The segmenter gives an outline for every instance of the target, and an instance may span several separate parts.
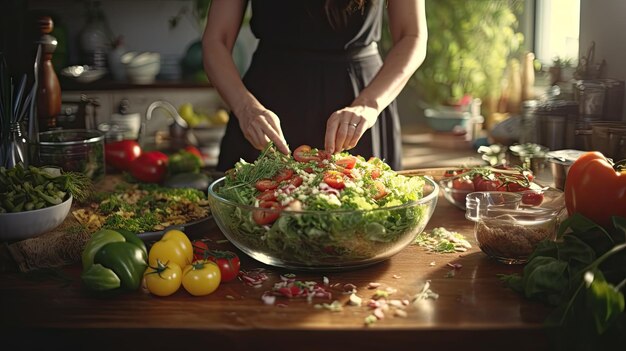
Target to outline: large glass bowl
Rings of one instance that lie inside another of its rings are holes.
[[[370,265],[388,259],[410,244],[425,227],[432,215],[436,206],[439,185],[429,178],[425,178],[423,197],[419,200],[398,206],[369,210],[293,211],[261,208],[239,204],[220,197],[216,192],[224,183],[224,178],[219,178],[208,187],[208,198],[214,219],[225,236],[239,249],[256,260],[269,265],[298,270],[309,270],[332,271],[352,269]],[[269,226],[258,226],[252,219],[254,215],[263,217],[278,216],[275,222]]]

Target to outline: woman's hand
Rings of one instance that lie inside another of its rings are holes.
[[[263,150],[269,141],[271,140],[281,153],[290,154],[289,149],[280,126],[280,121],[276,114],[260,105],[249,105],[234,111],[238,119],[240,128],[246,138],[256,149]]]
[[[376,121],[379,113],[375,108],[364,105],[357,105],[346,107],[333,113],[328,120],[326,125],[325,146],[325,150],[330,153],[335,153],[354,148],[366,130],[372,127]]]

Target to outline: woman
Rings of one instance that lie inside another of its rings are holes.
[[[247,4],[247,0],[213,0],[203,38],[204,66],[208,76],[232,112],[222,144],[217,169],[224,170],[231,168],[241,158],[252,162],[270,139],[282,153],[290,153],[287,141],[296,146],[305,144],[334,153],[346,150],[366,158],[373,156],[382,158],[396,170],[401,168],[401,148],[400,127],[394,100],[425,57],[427,35],[425,13],[423,0],[260,0],[252,0],[251,30],[260,41],[248,70],[242,81],[232,59],[231,54]],[[381,34],[382,15],[386,6],[393,46],[383,63],[376,44]]]

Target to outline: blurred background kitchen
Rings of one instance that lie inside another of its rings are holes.
[[[494,162],[507,157],[548,169],[547,160],[565,164],[577,155],[576,151],[598,150],[615,159],[626,158],[626,133],[624,105],[624,81],[626,77],[626,43],[622,38],[626,25],[620,18],[626,11],[626,2],[622,0],[471,0],[426,0],[429,35],[428,58],[398,98],[403,131],[404,169],[410,168]],[[227,117],[224,105],[202,71],[200,39],[210,0],[3,0],[0,21],[3,51],[10,76],[19,77],[26,72],[29,83],[34,81],[33,67],[39,42],[45,42],[42,61],[50,59],[61,96],[61,106],[39,121],[39,131],[80,128],[100,130],[106,142],[123,139],[139,139],[145,148],[164,149],[191,143],[202,150],[208,165],[214,164]],[[232,54],[241,73],[245,72],[257,42],[245,24]],[[390,47],[389,34],[384,32],[381,45],[383,51]],[[39,99],[54,98],[49,90]],[[52,23],[41,21],[42,16],[49,16]],[[53,54],[46,59],[45,50]]]

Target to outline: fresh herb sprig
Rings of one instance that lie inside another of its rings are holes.
[[[613,217],[613,227],[603,228],[580,214],[574,214],[561,225],[559,232],[560,240],[542,242],[531,256],[521,275],[504,275],[500,277],[513,289],[532,299],[543,301],[556,307],[546,320],[546,325],[552,328],[555,345],[560,350],[583,350],[608,349],[612,346],[626,344],[626,318],[624,296],[626,288],[626,218]],[[567,229],[572,231],[564,234]]]

